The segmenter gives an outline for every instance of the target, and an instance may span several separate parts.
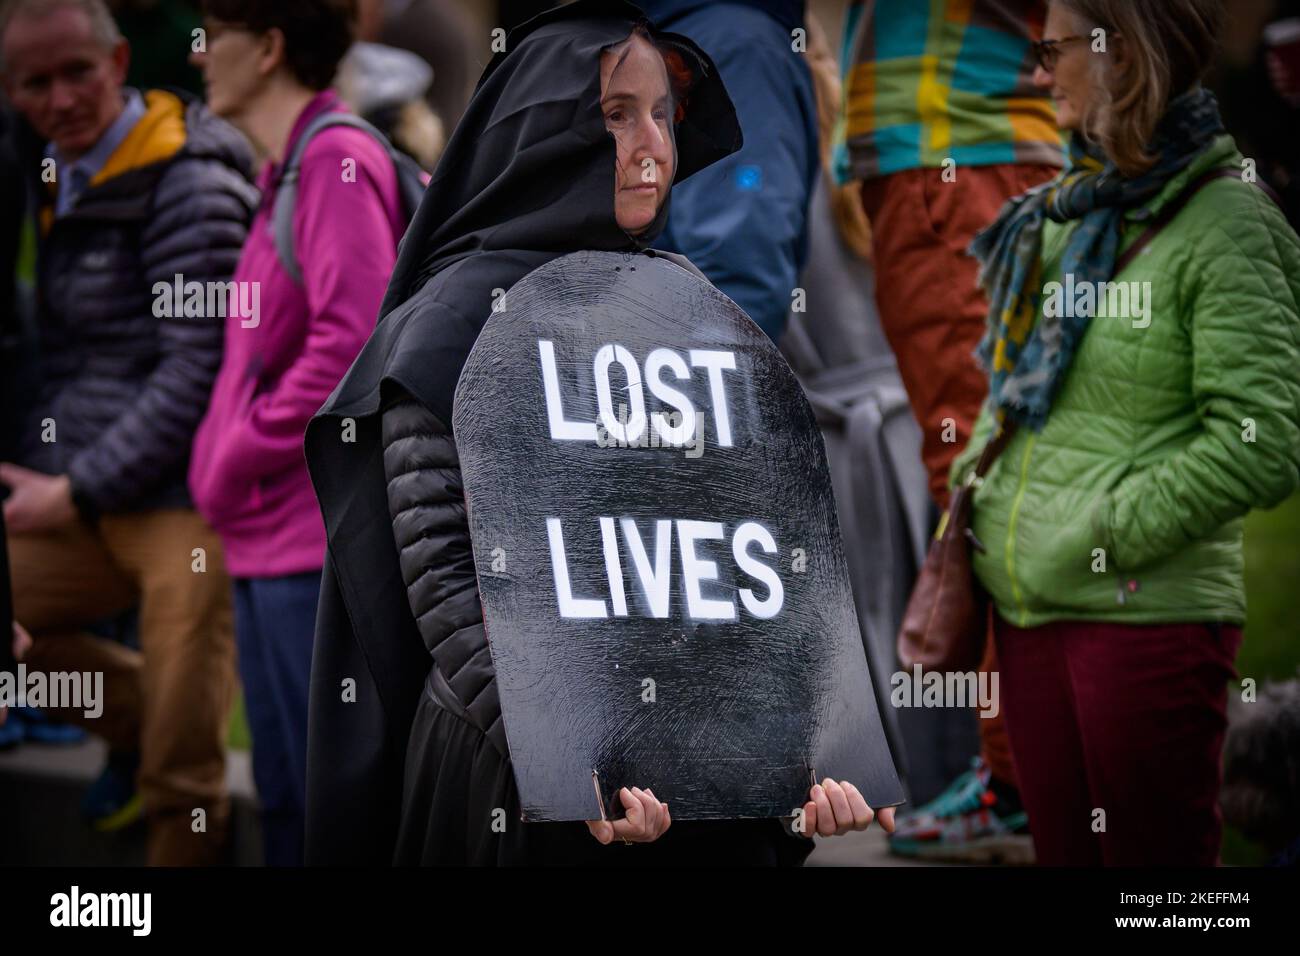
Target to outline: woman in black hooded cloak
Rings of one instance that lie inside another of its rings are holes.
[[[670,185],[740,148],[742,135],[730,100],[709,57],[685,37],[657,32],[631,3],[579,1],[541,15],[516,29],[486,69],[405,237],[374,335],[307,431],[307,457],[328,530],[329,545],[318,617],[309,720],[307,858],[309,863],[801,863],[812,841],[789,835],[778,820],[670,823],[669,810],[648,791],[620,791],[628,816],[616,824],[522,824],[479,598],[455,443],[449,428],[457,378],[496,300],[521,277],[554,258],[584,249],[660,256],[649,247],[666,223]],[[863,827],[872,815],[856,789],[827,782],[804,812],[821,813],[822,833]],[[603,846],[616,837],[645,844],[632,851]],[[694,272],[684,258],[665,256]]]

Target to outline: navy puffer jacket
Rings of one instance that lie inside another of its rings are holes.
[[[148,91],[146,112],[66,216],[53,218],[49,187],[37,191],[41,238],[38,247],[38,358],[36,400],[24,414],[22,463],[45,473],[70,475],[74,498],[84,514],[189,505],[186,476],[192,437],[204,413],[222,355],[224,319],[220,314],[175,315],[155,306],[155,283],[228,282],[235,268],[258,197],[252,178],[253,154],[242,136],[200,103],[170,92]]]

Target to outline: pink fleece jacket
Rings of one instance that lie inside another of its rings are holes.
[[[363,132],[335,126],[315,136],[303,156],[294,220],[295,249],[304,280],[300,287],[279,263],[270,226],[279,168],[269,163],[258,178],[263,195],[233,278],[247,298],[256,282],[259,312],[255,326],[246,313],[227,317],[223,360],[206,415],[195,437],[188,482],[196,506],[223,539],[227,571],[236,577],[270,577],[321,569],[325,558],[325,530],[308,475],[303,448],[305,427],[353,362],[373,328],[405,224],[395,170],[383,148]],[[317,95],[300,114],[289,137],[286,157],[308,122],[323,111],[346,108],[329,89]]]

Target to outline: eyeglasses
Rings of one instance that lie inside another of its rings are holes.
[[[1037,41],[1032,44],[1034,52],[1041,67],[1049,73],[1054,72],[1062,52],[1060,47],[1066,44],[1078,41],[1087,41],[1087,37],[1074,35],[1060,38]]]

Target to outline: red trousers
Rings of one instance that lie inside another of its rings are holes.
[[[948,504],[948,472],[953,459],[965,446],[989,386],[973,355],[986,329],[988,303],[977,283],[978,262],[966,252],[975,235],[993,222],[1007,200],[1053,177],[1056,167],[1010,164],[956,169],[956,177],[946,177],[942,169],[910,169],[863,182],[862,205],[871,225],[878,306],[882,327],[894,353],[910,404],[923,433],[922,457],[928,472],[930,493],[941,509]],[[979,720],[982,757],[998,780],[1014,785],[1016,776],[1001,715]],[[991,635],[980,671],[997,670]]]
[[[994,630],[1000,664],[1000,698],[1039,864],[1048,865],[1215,866],[1222,832],[1218,803],[1228,681],[1235,679],[1234,659],[1243,635],[1238,627],[1212,624],[1136,625],[1059,622],[1028,629],[1015,628],[995,615]]]

